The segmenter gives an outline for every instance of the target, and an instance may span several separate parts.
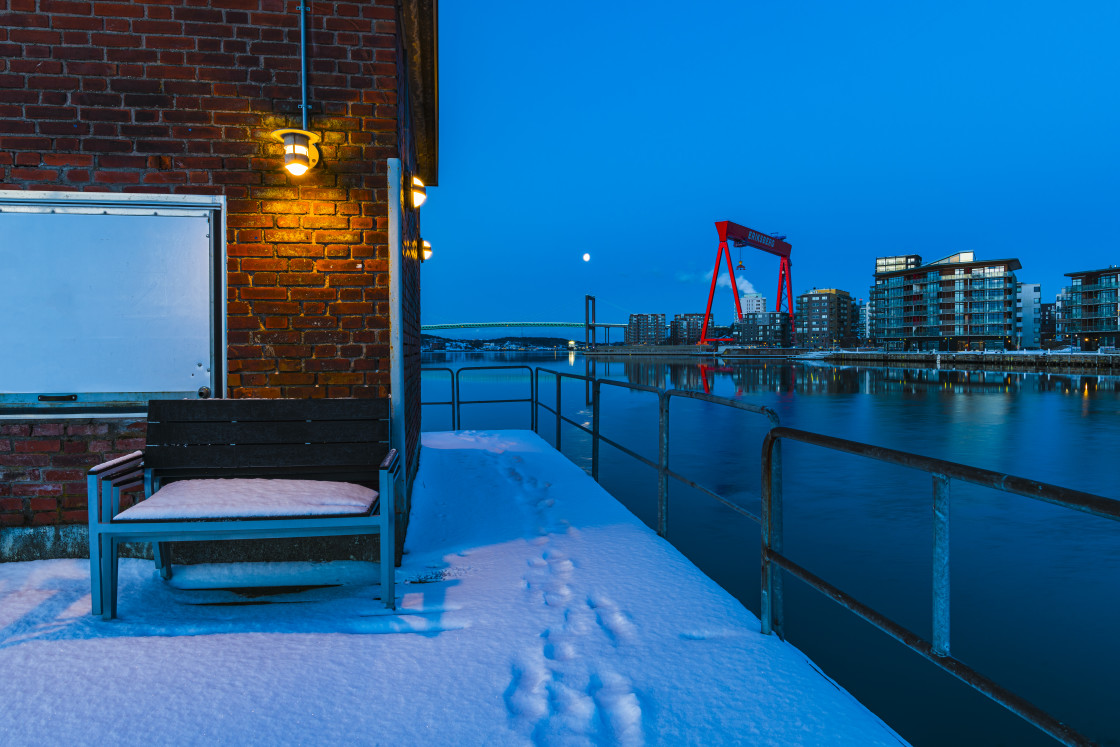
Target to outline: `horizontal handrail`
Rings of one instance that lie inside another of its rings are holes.
[[[509,365],[507,366],[479,366],[461,367],[455,371],[455,389],[456,403],[455,407],[458,414],[459,423],[461,426],[461,405],[469,404],[517,403],[521,402],[530,403],[530,426],[532,430],[536,431],[536,409],[534,405],[537,399],[536,394],[536,381],[532,367],[525,365]],[[528,398],[511,398],[495,400],[463,400],[461,396],[461,374],[465,371],[485,371],[488,370],[528,370],[530,395]]]
[[[672,389],[666,392],[666,398],[683,398],[699,400],[767,416],[773,426],[780,425],[779,415],[772,409],[767,407],[703,392],[698,392],[687,390]]]
[[[787,427],[775,427],[766,437],[767,442],[777,438],[785,438],[937,474],[984,487],[992,488],[1114,520],[1120,520],[1120,501],[1097,495],[971,466],[835,437]]]

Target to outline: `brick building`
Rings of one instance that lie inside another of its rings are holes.
[[[791,343],[792,324],[788,313],[781,311],[763,311],[759,312],[743,312],[742,319],[732,324],[733,336],[736,343],[754,347],[789,347]]]
[[[697,344],[701,339],[704,317],[703,313],[674,314],[674,318],[669,324],[669,338],[670,344],[679,345]]]
[[[847,291],[836,289],[814,289],[797,297],[795,319],[796,338],[799,345],[816,348],[854,345],[857,340],[858,311],[855,301]]]
[[[666,339],[666,331],[665,314],[630,314],[625,334],[625,343],[629,345],[656,345],[663,344]]]
[[[438,166],[437,24],[434,0],[314,1],[306,12],[307,129],[321,138],[318,164],[299,177],[281,168],[284,146],[269,133],[301,125],[301,10],[295,0],[175,0],[123,2],[8,0],[0,17],[0,231],[4,230],[4,206],[81,192],[88,203],[92,193],[107,193],[106,204],[127,194],[159,194],[163,200],[208,196],[225,232],[215,244],[226,265],[216,273],[227,303],[221,310],[221,386],[226,397],[393,397],[394,443],[406,454],[410,476],[417,466],[419,421],[419,212],[411,203],[413,179],[435,186]],[[0,367],[0,529],[43,554],[81,554],[86,516],[84,471],[93,464],[144,445],[144,402],[118,403],[115,408],[78,400],[72,409],[36,409],[34,398],[8,401]]]

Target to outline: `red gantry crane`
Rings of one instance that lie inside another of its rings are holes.
[[[774,311],[781,311],[782,298],[784,289],[792,331],[794,311],[791,286],[791,245],[784,241],[784,236],[770,235],[753,230],[729,221],[719,221],[715,223],[720,241],[704,319],[700,343],[705,344],[715,342],[731,342],[733,338],[708,338],[707,334],[710,320],[711,308],[720,269],[720,261],[725,256],[735,303],[737,319],[741,321],[742,311],[728,244],[729,238],[736,247],[750,246],[777,255],[780,259],[778,295]]]

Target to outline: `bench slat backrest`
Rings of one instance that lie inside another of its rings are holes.
[[[389,402],[384,399],[307,399],[247,400],[215,399],[211,400],[153,400],[149,402],[147,444],[145,448],[145,466],[167,475],[187,475],[195,469],[214,477],[274,473],[312,477],[342,470],[357,475],[375,471],[389,449]]]

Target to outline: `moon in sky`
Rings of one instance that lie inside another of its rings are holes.
[[[583,261],[588,262],[590,259],[590,254],[588,253],[584,253],[582,257]]]

